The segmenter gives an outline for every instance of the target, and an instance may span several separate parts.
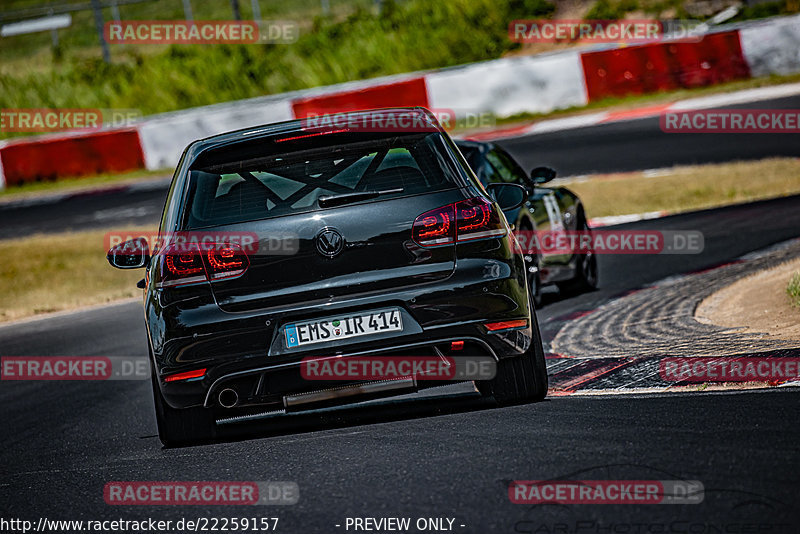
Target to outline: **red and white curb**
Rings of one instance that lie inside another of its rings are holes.
[[[654,211],[652,212],[648,212],[636,214],[631,214],[611,216],[599,217],[589,219],[588,223],[591,228],[616,225],[628,223],[661,218],[672,214],[671,212],[665,211]]]

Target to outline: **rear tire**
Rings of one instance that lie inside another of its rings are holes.
[[[502,359],[498,362],[495,378],[478,384],[479,390],[486,396],[493,396],[496,402],[501,406],[505,406],[528,402],[542,401],[546,396],[548,388],[548,380],[546,364],[538,323],[535,312],[531,303],[531,313],[533,336],[529,349],[521,355]]]
[[[595,290],[597,287],[597,262],[595,254],[592,251],[586,254],[578,256],[575,277],[570,281],[558,283],[559,290],[565,294],[577,294]]]
[[[542,291],[542,286],[540,268],[540,259],[537,250],[526,245],[523,249],[523,254],[529,290],[533,299],[533,303],[536,309],[540,308],[543,302]],[[525,232],[534,233],[528,223],[523,223],[520,228],[523,233]]]
[[[151,379],[153,390],[155,409],[159,438],[164,446],[171,447],[186,445],[194,443],[208,441],[216,437],[216,425],[208,409],[200,407],[181,409],[172,408],[163,397],[159,387],[154,365],[151,358]]]
[[[557,284],[561,292],[565,294],[577,294],[597,289],[598,279],[597,257],[592,249],[585,254],[577,255],[575,274],[573,279],[565,282],[561,282]],[[590,229],[582,211],[577,226],[580,231],[586,232],[590,232]]]

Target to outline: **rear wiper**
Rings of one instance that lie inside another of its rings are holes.
[[[317,202],[321,208],[334,207],[370,199],[383,195],[397,193],[401,193],[405,190],[402,188],[398,188],[394,189],[375,191],[376,190],[349,193],[334,195],[320,197]]]

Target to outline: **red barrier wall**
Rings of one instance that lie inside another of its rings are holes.
[[[121,172],[144,168],[144,158],[137,130],[133,129],[97,132],[60,138],[12,142],[0,150],[6,185],[12,185],[41,180],[53,179],[57,177],[79,176],[111,172]]]
[[[393,107],[416,106],[428,107],[427,91],[424,78],[420,77],[391,84],[382,85],[356,90],[294,100],[292,106],[295,118],[304,118],[309,116],[366,109]]]
[[[589,101],[596,101],[606,97],[648,93],[665,90],[705,86],[750,77],[749,68],[743,56],[738,31],[732,31],[707,35],[700,41],[688,42],[657,43],[581,54],[581,58]]]

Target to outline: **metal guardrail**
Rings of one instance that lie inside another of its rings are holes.
[[[18,21],[30,18],[69,13],[79,11],[87,11],[93,9],[93,2],[83,2],[81,3],[41,6],[17,10],[0,12],[0,22],[13,21]],[[155,2],[159,0],[113,0],[99,3],[101,8],[112,8],[132,4]]]

